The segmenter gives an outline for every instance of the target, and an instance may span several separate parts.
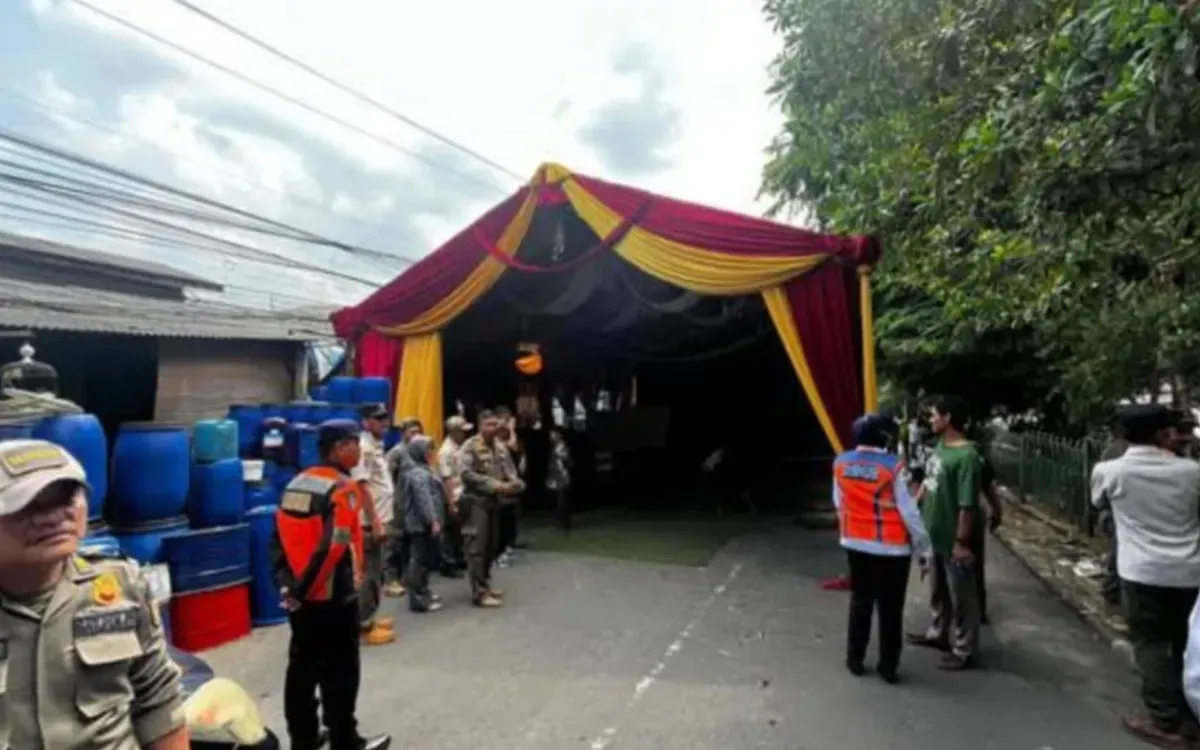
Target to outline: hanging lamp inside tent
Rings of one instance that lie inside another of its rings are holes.
[[[544,365],[543,358],[540,352],[540,348],[537,344],[527,343],[518,344],[518,355],[514,363],[517,370],[522,374],[528,376],[534,376],[539,374],[542,370]]]

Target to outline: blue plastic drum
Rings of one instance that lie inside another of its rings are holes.
[[[247,511],[247,518],[253,509],[265,506],[273,506],[278,504],[280,495],[279,491],[269,480],[259,483],[245,485],[245,499]]]
[[[277,492],[282,495],[288,484],[298,475],[298,470],[294,467],[284,466],[280,466],[274,474],[272,478],[272,482]]]
[[[260,435],[259,431],[264,417],[261,404],[242,404],[234,404],[229,407],[228,418],[238,423],[238,433],[239,455],[246,458],[256,458]]]
[[[207,464],[195,464],[192,469],[191,489],[187,509],[187,513],[193,527],[200,528],[237,524],[242,522],[245,510],[245,487],[242,461],[236,457]]]
[[[164,562],[164,540],[185,531],[187,527],[187,517],[180,516],[175,518],[163,520],[133,528],[115,528],[112,533],[118,541],[122,552],[142,564],[152,564]]]
[[[109,499],[112,520],[127,528],[140,528],[144,524],[176,518],[182,514],[187,501],[190,482],[191,443],[187,428],[180,425],[149,423],[127,423],[121,426],[112,457],[113,473]]]
[[[95,416],[90,414],[64,414],[43,419],[33,427],[33,437],[54,443],[64,448],[76,458],[85,470],[91,490],[88,503],[88,516],[91,521],[103,517],[109,482],[108,475],[108,440],[103,426]]]
[[[278,589],[273,579],[271,559],[268,548],[269,541],[275,529],[277,506],[262,506],[247,512],[247,521],[250,527],[251,592],[252,622],[257,627],[279,624],[287,620],[287,614],[282,608]]]
[[[325,384],[327,397],[327,400],[334,403],[340,403],[351,404],[355,403],[355,399],[357,387],[357,378],[345,376],[338,376],[329,379]]]
[[[203,420],[196,423],[193,429],[193,456],[195,461],[201,463],[210,463],[230,459],[238,459],[241,450],[239,424],[234,420]]]
[[[311,388],[309,392],[310,398],[315,402],[323,402],[328,401],[328,390],[326,386],[322,385],[318,385]]]
[[[287,435],[288,455],[287,464],[301,470],[305,469],[320,463],[320,458],[318,443],[318,432],[316,427],[308,424],[296,424],[289,427]]]
[[[305,401],[294,401],[284,407],[284,416],[288,422],[294,424],[311,422],[311,402]]]
[[[382,404],[389,407],[392,400],[392,389],[390,379],[385,377],[364,377],[358,379],[355,385],[354,402],[360,404]]]
[[[260,405],[263,415],[263,419],[286,419],[284,406],[280,404],[265,403]]]
[[[101,527],[95,531],[91,532],[80,542],[78,550],[80,555],[110,558],[120,557],[122,553],[119,540],[105,528]]]
[[[5,423],[0,425],[0,441],[11,440],[30,439],[33,435],[34,424],[30,423]]]
[[[311,402],[309,412],[310,424],[318,424],[333,418],[334,408],[332,404],[324,402]]]

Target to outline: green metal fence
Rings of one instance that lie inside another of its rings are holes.
[[[998,481],[1010,488],[1026,501],[1075,526],[1088,535],[1095,534],[1096,512],[1090,501],[1090,474],[1099,454],[1092,441],[1071,439],[1034,431],[1013,432],[997,429],[990,433],[986,442],[987,455],[996,472]]]

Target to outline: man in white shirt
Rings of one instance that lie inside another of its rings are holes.
[[[368,498],[363,500],[362,521],[364,529],[364,581],[359,594],[360,614],[365,644],[376,645],[395,641],[394,623],[391,618],[377,616],[386,576],[385,561],[392,559],[389,553],[389,532],[393,527],[394,506],[393,501],[393,483],[384,454],[383,439],[388,429],[389,415],[387,408],[381,404],[365,405],[360,411],[363,429],[360,435],[360,462],[351,474]]]
[[[1142,696],[1146,711],[1145,717],[1125,717],[1124,726],[1131,734],[1162,747],[1186,746],[1185,735],[1195,732],[1195,723],[1183,691],[1183,659],[1188,637],[1188,623],[1200,585],[1200,463],[1173,454],[1176,426],[1171,411],[1159,404],[1123,406],[1117,418],[1129,447],[1121,457],[1096,464],[1091,481],[1092,503],[1100,508],[1111,507],[1118,545],[1117,562],[1124,608],[1137,665],[1142,677]]]
[[[447,419],[445,426],[445,438],[438,451],[436,468],[446,490],[446,523],[441,536],[441,573],[449,577],[461,577],[466,566],[458,507],[463,491],[460,475],[461,462],[459,458],[462,444],[474,427],[464,417],[455,415]]]

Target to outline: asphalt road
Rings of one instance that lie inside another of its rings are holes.
[[[403,750],[677,750],[765,748],[787,750],[1122,750],[1143,747],[1119,731],[1120,710],[1134,705],[1129,669],[996,543],[988,553],[993,622],[984,639],[985,670],[955,675],[937,671],[935,654],[909,649],[901,666],[908,681],[897,687],[847,674],[842,665],[846,593],[820,591],[817,581],[840,570],[840,555],[827,534],[784,528],[743,536],[728,546],[704,570],[530,551],[520,565],[499,574],[497,583],[509,592],[506,609],[484,612],[468,606],[465,582],[437,580],[448,608],[428,616],[398,612],[400,639],[395,645],[366,649],[359,712],[364,732],[390,731]],[[218,674],[236,679],[259,697],[266,720],[282,731],[281,688],[287,633],[285,627],[259,631],[251,638],[205,655]],[[913,581],[909,619],[915,627],[924,627],[923,589]]]

